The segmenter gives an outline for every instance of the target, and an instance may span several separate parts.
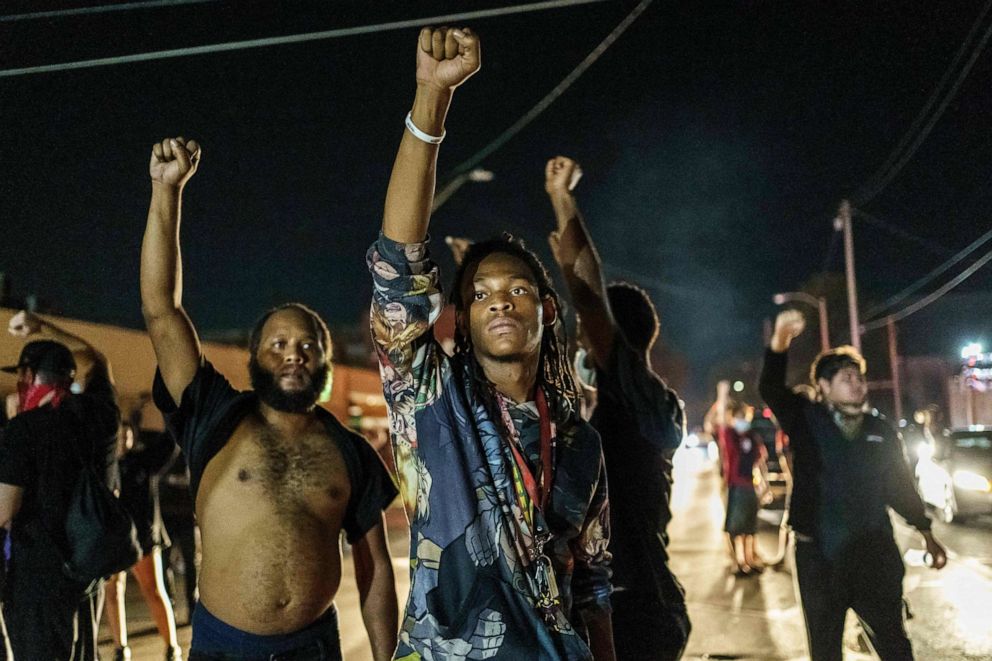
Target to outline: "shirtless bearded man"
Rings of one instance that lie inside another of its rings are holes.
[[[152,197],[141,257],[141,288],[143,311],[159,364],[153,393],[189,463],[196,513],[202,534],[202,566],[199,582],[200,601],[194,614],[191,660],[280,658],[341,659],[334,600],[341,576],[340,532],[343,528],[352,547],[363,618],[376,660],[389,658],[396,645],[397,607],[393,575],[385,537],[382,511],[397,494],[383,465],[371,447],[316,404],[330,376],[331,343],[327,327],[317,314],[302,304],[287,304],[265,314],[252,331],[250,369],[254,391],[239,392],[204,359],[196,332],[182,306],[182,279],[178,237],[182,188],[198,167],[201,148],[194,142],[175,137],[154,145],[151,160]]]

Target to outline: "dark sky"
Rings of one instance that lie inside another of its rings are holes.
[[[519,135],[483,163],[496,180],[463,187],[435,216],[432,233],[484,237],[508,228],[548,257],[545,238],[553,220],[543,192],[543,163],[558,152],[577,158],[587,173],[577,193],[611,276],[625,276],[648,285],[663,320],[664,343],[688,360],[693,391],[709,387],[714,367],[760,351],[762,319],[774,314],[770,294],[797,288],[821,270],[841,271],[841,252],[830,223],[840,199],[864,185],[911,126],[986,2],[656,2],[577,83]],[[377,232],[388,174],[413,94],[416,29],[84,70],[0,78],[0,265],[20,295],[34,292],[61,314],[139,327],[138,258],[149,193],[147,162],[152,141],[177,134],[198,138],[205,147],[200,170],[185,191],[183,236],[187,309],[203,332],[245,327],[267,306],[289,299],[306,300],[335,325],[353,324],[365,313],[370,293],[363,254]],[[903,288],[988,229],[992,199],[991,54],[984,51],[928,138],[891,184],[862,209],[920,242],[860,219],[855,225],[858,272],[865,307]],[[0,68],[11,68],[385,22],[512,4],[484,0],[476,2],[343,3],[207,2],[185,6],[0,23]],[[440,161],[441,179],[532,107],[589,53],[637,4],[625,0],[474,21],[483,43],[483,70],[456,93]],[[965,339],[992,339],[989,307],[944,306],[959,321],[941,338],[906,331],[906,353],[951,352]],[[70,5],[8,1],[0,12],[6,15]],[[958,290],[965,293],[990,290],[992,277],[982,271]]]

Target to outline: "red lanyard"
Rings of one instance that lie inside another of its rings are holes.
[[[517,443],[510,444],[516,462],[520,470],[524,485],[533,504],[543,511],[547,504],[552,487],[554,448],[555,441],[547,401],[542,388],[538,387],[535,399],[539,415],[541,450],[541,464],[540,485],[535,479],[531,470],[521,454]]]

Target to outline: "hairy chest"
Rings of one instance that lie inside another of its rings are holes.
[[[305,510],[321,519],[341,513],[346,506],[350,495],[350,481],[344,457],[334,441],[319,423],[302,433],[288,436],[273,429],[260,420],[250,416],[238,425],[225,447],[212,459],[204,473],[201,489],[219,495],[222,501],[236,501],[242,506],[274,507],[280,513]]]

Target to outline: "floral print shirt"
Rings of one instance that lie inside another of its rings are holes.
[[[390,416],[391,441],[401,494],[410,523],[411,586],[395,658],[403,660],[526,659],[591,659],[589,649],[567,619],[569,612],[610,612],[609,515],[605,473],[599,435],[575,414],[564,416],[568,423],[555,426],[554,466],[549,505],[542,511],[531,506],[509,444],[515,443],[532,471],[539,468],[540,421],[534,403],[507,404],[504,420],[514,426],[514,439],[505,439],[470,385],[465,357],[448,357],[433,337],[432,326],[444,307],[437,266],[428,257],[427,242],[402,244],[381,236],[368,252],[367,261],[374,280],[371,325]],[[541,583],[534,578],[541,561],[534,562],[534,530],[540,538],[551,536],[542,549],[554,571],[562,605],[549,614],[538,610]]]

